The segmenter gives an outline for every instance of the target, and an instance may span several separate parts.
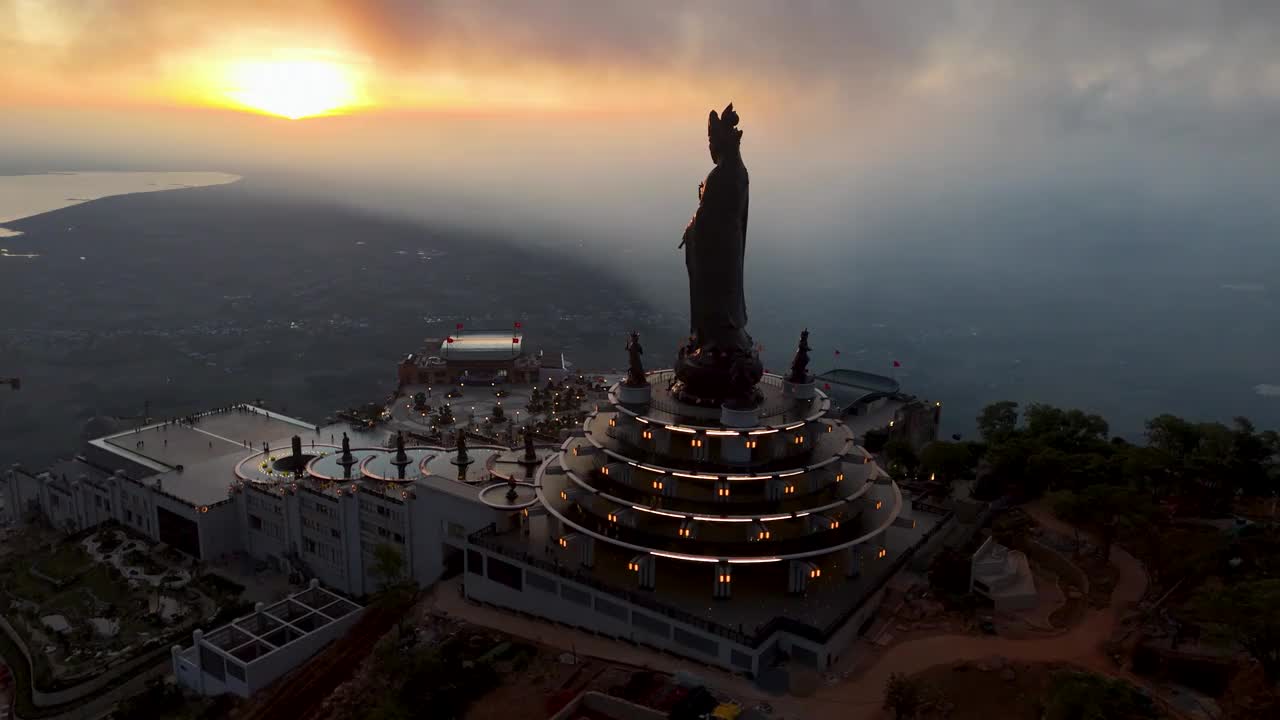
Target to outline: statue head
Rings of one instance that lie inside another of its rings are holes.
[[[718,115],[713,109],[709,115],[708,127],[709,147],[712,160],[716,163],[720,163],[720,158],[738,152],[743,131],[737,129],[739,118],[731,103]]]

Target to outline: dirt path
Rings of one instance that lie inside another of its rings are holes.
[[[933,666],[1000,655],[1014,661],[1035,662],[1069,662],[1099,673],[1140,683],[1134,676],[1115,665],[1101,650],[1123,613],[1142,597],[1147,588],[1147,576],[1140,562],[1120,547],[1113,545],[1109,559],[1118,572],[1118,579],[1108,607],[1090,611],[1078,625],[1068,632],[1055,638],[1018,640],[996,637],[958,635],[929,637],[903,643],[893,647],[882,656],[864,673],[843,683],[820,689],[813,699],[817,701],[805,716],[820,720],[824,718],[878,718],[885,684],[892,673],[914,674]],[[1024,506],[1027,512],[1049,529],[1071,535],[1074,530],[1050,515],[1044,507]]]

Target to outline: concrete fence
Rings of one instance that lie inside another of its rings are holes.
[[[67,688],[54,691],[44,691],[35,686],[34,667],[30,650],[22,637],[3,616],[0,616],[0,630],[4,631],[17,647],[24,657],[30,670],[29,674],[32,704],[37,707],[50,707],[62,705],[80,700],[96,693],[122,676],[138,674],[155,665],[169,656],[168,646],[162,646],[130,660],[110,668],[100,674]]]

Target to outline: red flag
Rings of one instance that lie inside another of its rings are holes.
[[[515,329],[519,329],[522,327],[522,323],[518,321],[517,320],[514,324]]]
[[[823,389],[825,390],[823,391],[830,390],[830,386],[829,383],[824,383]]]
[[[458,330],[462,330],[464,326],[462,323],[457,323],[456,325],[456,329]]]
[[[449,345],[450,344],[454,343],[455,339],[452,337],[447,337],[446,341]]]
[[[514,344],[518,344],[519,342],[519,338],[517,337],[513,337],[512,339],[512,343]]]
[[[892,366],[895,368],[901,367],[900,361],[894,360],[893,359]]]

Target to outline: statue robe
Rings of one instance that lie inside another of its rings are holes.
[[[725,154],[706,178],[699,207],[690,223],[685,249],[690,293],[691,332],[696,346],[705,350],[732,352],[738,350],[751,352],[751,340],[745,331],[747,320],[743,282],[745,243],[748,213],[748,174],[737,149]]]

